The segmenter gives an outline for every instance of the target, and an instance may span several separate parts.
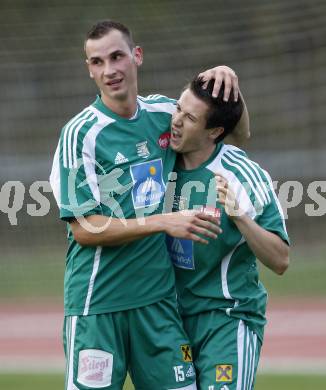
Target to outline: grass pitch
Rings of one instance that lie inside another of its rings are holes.
[[[41,298],[44,300],[48,299],[55,300],[61,303],[63,292],[63,279],[65,260],[63,251],[59,253],[50,250],[46,252],[37,252],[20,254],[14,253],[9,255],[3,254],[0,265],[0,299],[8,303],[16,300],[23,301],[36,300]],[[292,297],[300,298],[300,296],[311,297],[326,297],[326,285],[325,281],[326,267],[325,257],[326,247],[318,247],[313,250],[295,248],[291,250],[291,256],[290,266],[286,273],[280,277],[262,265],[260,263],[260,273],[261,279],[269,293],[271,298],[288,297]]]

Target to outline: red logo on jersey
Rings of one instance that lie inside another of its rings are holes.
[[[166,132],[162,134],[161,135],[158,140],[158,142],[159,146],[163,149],[167,149],[170,143],[170,132]]]

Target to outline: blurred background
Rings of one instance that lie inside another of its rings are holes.
[[[288,229],[292,244],[291,266],[284,276],[279,277],[262,268],[262,279],[270,293],[270,326],[267,330],[257,388],[308,389],[314,379],[314,389],[326,389],[326,176],[325,130],[326,76],[326,1],[283,0],[269,1],[165,0],[112,1],[96,0],[89,2],[77,0],[0,0],[0,135],[0,237],[1,243],[0,288],[0,378],[8,389],[28,389],[13,382],[18,373],[59,373],[54,377],[32,377],[32,384],[44,380],[44,386],[59,381],[55,388],[61,388],[63,364],[60,342],[64,261],[66,247],[65,226],[58,218],[58,212],[47,182],[55,149],[62,126],[73,116],[93,101],[97,91],[86,70],[83,42],[86,31],[98,20],[108,18],[123,22],[133,31],[134,41],[144,48],[144,63],[140,71],[139,94],[159,93],[177,98],[182,87],[197,73],[212,66],[226,64],[235,70],[250,113],[252,138],[246,148],[250,156],[270,172],[286,216]],[[35,181],[41,181],[42,203],[48,212],[42,213],[39,202],[34,200]]]

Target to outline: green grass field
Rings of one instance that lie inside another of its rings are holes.
[[[326,376],[306,375],[259,375],[256,383],[255,390],[326,390]],[[59,375],[34,375],[4,374],[0,376],[0,388],[8,390],[58,390],[63,389],[63,378]],[[133,386],[129,382],[125,385],[124,390],[133,390]]]
[[[326,269],[326,263],[325,258],[326,248],[318,247],[313,250],[307,250],[307,248],[297,248],[291,249],[290,256],[290,265],[287,271],[281,276],[275,274],[264,266],[260,264],[260,277],[266,288],[271,298],[281,298],[285,297],[294,298],[299,298],[303,296],[308,297],[326,297],[326,285],[325,281]]]
[[[49,250],[47,253],[37,253],[39,252],[5,255],[2,256],[0,267],[0,300],[9,302],[17,299],[21,300],[50,299],[62,302],[64,263],[64,252],[58,253]],[[271,298],[286,297],[315,296],[321,296],[326,297],[326,285],[325,281],[326,269],[325,255],[326,251],[326,247],[318,247],[313,251],[303,250],[299,248],[292,250],[289,270],[281,277],[276,275],[265,267],[261,265],[260,267],[261,279],[268,291]]]

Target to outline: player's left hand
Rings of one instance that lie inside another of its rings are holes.
[[[211,79],[215,79],[212,95],[213,97],[217,97],[221,86],[224,81],[224,91],[223,100],[228,102],[230,95],[231,91],[233,88],[234,101],[238,101],[239,89],[238,78],[235,72],[228,66],[222,65],[223,66],[218,66],[207,70],[203,72],[198,75],[205,83],[203,84],[203,88],[206,88],[208,83]]]
[[[216,182],[216,188],[218,196],[218,200],[221,205],[224,206],[226,214],[233,219],[241,216],[245,214],[240,208],[234,192],[232,188],[229,185],[228,181],[220,174],[216,172],[215,176]]]

